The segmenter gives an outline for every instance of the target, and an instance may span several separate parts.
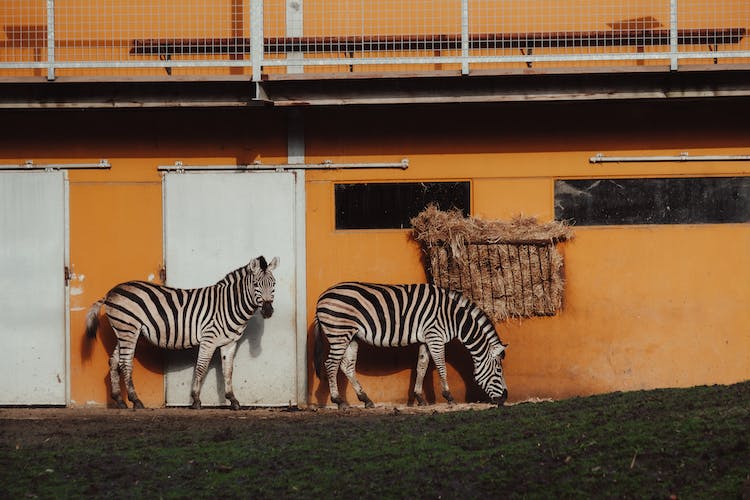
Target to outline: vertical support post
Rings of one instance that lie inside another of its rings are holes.
[[[670,0],[670,69],[675,72],[678,68],[678,53],[679,49],[678,38],[678,30],[677,7],[678,0]]]
[[[51,81],[55,79],[55,4],[54,0],[47,0],[47,80]]]
[[[262,63],[264,56],[264,23],[263,0],[250,0],[251,46],[252,80],[258,83],[261,79],[262,67]]]
[[[286,5],[286,37],[302,37],[304,29],[303,22],[304,0],[287,0]],[[303,52],[293,51],[287,53],[287,74],[298,74],[304,72],[304,66],[300,64],[292,64],[293,61],[298,61],[304,58]]]
[[[288,164],[305,164],[305,145],[304,122],[302,110],[298,109],[290,109],[287,114],[287,118],[288,134],[287,138],[288,144],[288,158],[287,160]]]
[[[461,71],[463,75],[469,75],[469,65],[468,61],[469,51],[469,5],[468,7],[469,0],[462,0],[461,5],[461,45],[462,69]]]

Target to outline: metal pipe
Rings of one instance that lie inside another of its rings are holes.
[[[469,55],[469,4],[468,0],[462,0],[461,9],[461,55],[463,59],[461,71],[463,75],[469,75],[469,62],[466,60]]]
[[[55,4],[54,0],[47,0],[47,80],[51,81],[55,79]]]
[[[679,49],[678,40],[677,0],[670,0],[670,69],[675,72],[678,68]]]
[[[679,162],[702,161],[750,161],[750,155],[701,155],[691,156],[687,153],[681,153],[680,155],[666,156],[661,156],[657,155],[651,156],[606,156],[600,153],[589,158],[589,163],[611,163],[644,162]]]
[[[403,159],[399,162],[352,163],[335,163],[328,161],[316,164],[293,164],[288,163],[284,164],[270,164],[266,165],[258,163],[247,165],[185,165],[178,161],[175,165],[167,166],[159,166],[157,171],[166,172],[213,171],[263,171],[276,170],[280,171],[287,170],[328,170],[351,169],[407,169],[409,165],[409,159]]]
[[[93,169],[108,169],[112,167],[108,160],[102,160],[98,163],[81,163],[59,164],[35,164],[33,161],[29,160],[22,164],[0,164],[0,170],[70,170]]]
[[[281,67],[293,65],[302,66],[359,65],[412,64],[459,64],[506,63],[573,62],[586,61],[591,62],[608,61],[659,60],[670,60],[670,54],[666,52],[656,53],[632,53],[626,54],[614,53],[592,54],[494,56],[470,56],[465,58],[460,56],[398,57],[389,58],[381,57],[369,58],[365,57],[342,59],[329,58],[323,59],[306,59],[290,61],[282,59],[262,59],[262,67]],[[183,68],[200,67],[249,67],[254,64],[251,60],[172,60],[165,61],[56,61],[54,67],[60,69],[101,68],[154,68],[177,67]],[[702,51],[680,52],[677,60],[696,59],[712,59],[718,56],[725,58],[750,58],[750,51],[736,50],[719,51]],[[0,62],[0,69],[25,69],[48,68],[49,62],[30,62]]]

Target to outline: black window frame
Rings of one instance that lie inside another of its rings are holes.
[[[555,219],[568,221],[578,226],[651,225],[729,224],[750,222],[750,176],[683,176],[679,177],[644,177],[577,179],[556,179],[554,187]]]
[[[430,181],[368,182],[340,182],[334,183],[335,230],[378,230],[409,229],[411,219],[424,209],[430,203],[436,203],[441,210],[459,208],[465,216],[470,215],[472,187],[470,180]]]

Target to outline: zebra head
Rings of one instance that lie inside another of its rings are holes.
[[[476,372],[475,377],[478,383],[490,398],[491,402],[499,406],[503,405],[508,396],[507,386],[504,378],[502,362],[505,356],[505,350],[508,344],[503,344],[498,340],[489,349],[488,355],[482,364],[475,367]]]
[[[279,262],[279,258],[275,256],[269,264],[264,257],[261,256],[252,260],[248,266],[250,271],[249,275],[250,279],[250,291],[252,294],[252,300],[254,304],[260,307],[263,318],[270,318],[273,313],[273,304],[275,288],[275,278],[272,272],[277,266]]]

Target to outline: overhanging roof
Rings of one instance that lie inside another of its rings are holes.
[[[750,96],[750,67],[746,65],[731,66],[722,64],[720,70],[714,65],[691,65],[674,72],[663,66],[647,66],[594,70],[583,68],[552,72],[530,69],[499,73],[475,71],[468,75],[452,72],[385,74],[352,73],[344,77],[326,78],[311,74],[270,76],[260,82],[252,82],[247,75],[212,77],[169,77],[126,79],[84,78],[59,77],[51,82],[42,77],[26,78],[8,78],[0,80],[0,108],[135,108],[158,107],[216,107],[354,105],[583,100],[711,98]]]

